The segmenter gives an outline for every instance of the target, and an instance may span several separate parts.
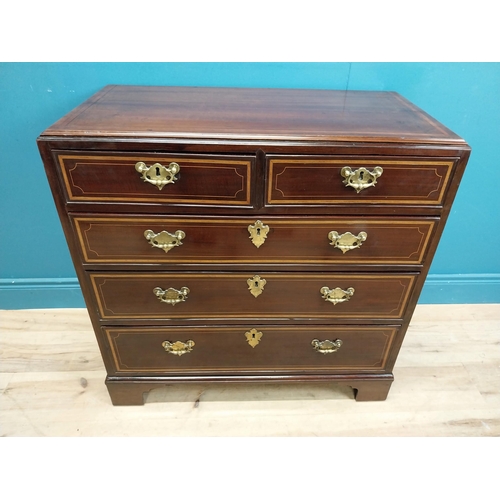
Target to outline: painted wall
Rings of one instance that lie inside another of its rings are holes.
[[[400,93],[464,138],[472,146],[472,155],[432,266],[421,300],[426,303],[500,302],[500,199],[496,177],[500,161],[500,64],[494,63],[26,63],[1,63],[0,68],[0,163],[2,175],[0,181],[0,308],[59,307],[78,307],[83,305],[74,271],[35,142],[38,135],[48,126],[107,84],[177,85],[341,89],[355,90],[392,90]]]

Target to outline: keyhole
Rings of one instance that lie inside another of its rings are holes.
[[[260,236],[260,233],[261,229],[259,228],[257,228],[257,235]]]
[[[160,175],[160,171],[159,167],[155,167],[156,169],[156,176],[159,177]]]
[[[252,338],[255,339],[255,333],[252,333]]]
[[[364,174],[364,173],[362,170],[359,175],[359,179],[362,180],[363,180]]]
[[[256,281],[254,283],[256,288],[257,286],[258,288],[258,282]]]

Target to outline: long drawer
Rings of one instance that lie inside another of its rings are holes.
[[[260,326],[243,327],[212,327],[132,328],[120,328],[106,327],[102,329],[109,343],[116,372],[157,373],[184,374],[189,372],[198,373],[232,371],[240,373],[257,371],[261,374],[267,370],[273,372],[277,370],[295,372],[313,371],[314,373],[348,371],[352,370],[370,372],[383,370],[394,338],[397,332],[397,327],[358,326],[294,327]]]
[[[402,317],[418,274],[386,274],[378,273],[356,274],[321,273],[263,273],[259,275],[250,273],[88,273],[96,297],[101,319],[199,319],[222,320],[230,318],[245,321],[250,318],[259,318],[301,320],[308,319],[365,318],[398,320]]]
[[[454,164],[454,160],[396,159],[388,159],[381,157],[351,158],[332,157],[278,156],[268,156],[269,179],[266,202],[270,205],[318,205],[363,204],[441,206],[450,180]]]
[[[212,218],[107,216],[91,215],[82,216],[73,215],[72,220],[78,236],[84,263],[206,264],[348,264],[418,265],[423,263],[429,242],[437,220],[429,218],[334,218],[264,217],[259,225],[255,218]]]
[[[215,205],[252,206],[251,195],[255,164],[255,156],[187,155],[179,154],[163,155],[148,153],[144,154],[122,153],[104,154],[84,152],[77,154],[70,152],[58,152],[56,158],[62,177],[67,201],[88,201],[185,204],[205,206]]]

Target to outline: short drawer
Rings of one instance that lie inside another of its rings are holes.
[[[173,204],[251,206],[251,187],[255,162],[255,158],[251,156],[227,156],[188,155],[128,154],[122,153],[100,154],[57,152],[56,159],[62,175],[67,200],[76,202],[85,201],[164,203]]]
[[[419,205],[440,206],[442,204],[454,165],[454,160],[395,159],[375,158],[305,157],[296,156],[277,157],[268,157],[269,177],[267,195],[267,205],[327,205],[346,204]]]
[[[253,372],[279,371],[299,372],[312,371],[316,373],[354,370],[359,371],[380,371],[384,369],[391,345],[397,333],[397,327],[355,326],[305,327],[250,326],[246,327],[160,328],[103,328],[117,372],[184,374],[188,373]]]
[[[232,320],[243,321],[248,318],[262,318],[287,320],[325,318],[371,318],[398,319],[402,318],[417,274],[399,274],[277,273],[118,273],[90,273],[91,282],[98,304],[100,314],[103,319],[175,319]]]
[[[437,219],[411,219],[395,218],[379,219],[266,217],[258,225],[255,218],[236,218],[128,217],[83,216],[73,215],[72,219],[78,236],[84,262],[88,263],[171,264],[202,264],[206,266],[224,264],[282,265],[311,264],[362,264],[417,265],[423,263],[431,236]],[[251,238],[260,226],[263,238]]]

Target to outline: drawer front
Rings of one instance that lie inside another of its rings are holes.
[[[60,152],[56,157],[61,171],[68,201],[92,201],[160,203],[202,205],[251,206],[251,187],[255,162],[255,158],[250,156],[227,157],[219,156],[175,155],[160,155],[146,154],[142,155],[124,154],[103,155],[86,153],[74,154]],[[176,163],[180,170],[176,172],[177,167],[168,167]],[[153,184],[162,180],[168,184]],[[141,163],[146,167],[136,166]],[[150,182],[143,179],[149,178]]]
[[[395,327],[356,326],[304,327],[249,326],[251,327],[156,328],[103,328],[111,350],[116,372],[152,372],[176,374],[234,371],[240,373],[256,371],[262,372],[269,371],[311,371],[315,373],[352,370],[380,371],[384,369],[390,348],[397,331]],[[332,344],[323,342],[328,339]]]
[[[402,318],[416,275],[412,274],[360,274],[312,273],[308,274],[292,273],[262,273],[258,275],[251,273],[150,273],[146,274],[90,273],[91,282],[98,301],[99,311],[103,319],[195,319],[214,320],[256,318],[285,319],[322,318],[373,318],[396,319]]]
[[[389,160],[381,158],[354,159],[321,157],[317,158],[297,157],[270,157],[268,161],[269,177],[267,199],[268,205],[325,205],[346,204],[421,205],[438,206],[442,205],[446,189],[449,182],[454,163],[450,160],[436,161],[414,159],[408,160]]]
[[[73,216],[73,222],[79,239],[84,261],[88,263],[214,264],[392,264],[418,265],[422,263],[437,219],[378,219],[374,220],[341,218],[330,219],[272,218],[262,218],[263,225],[268,227],[266,239],[252,241],[250,226],[255,225],[256,218],[214,218],[206,219],[163,217],[85,217]]]

